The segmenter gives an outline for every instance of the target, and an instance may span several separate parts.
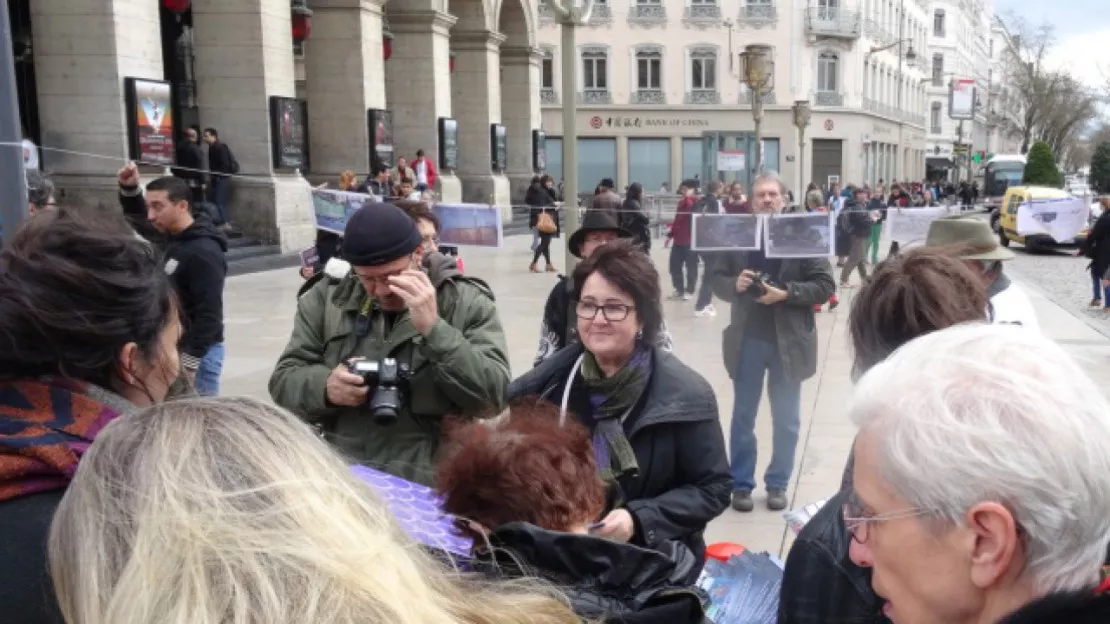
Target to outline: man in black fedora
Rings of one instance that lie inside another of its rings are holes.
[[[546,302],[541,323],[541,338],[534,365],[538,365],[562,348],[578,341],[575,317],[571,295],[573,285],[569,277],[560,275],[558,283],[554,286]],[[607,212],[590,210],[584,214],[579,228],[568,239],[568,248],[575,257],[583,259],[589,256],[600,246],[620,238],[633,238],[632,234],[619,226],[617,220]],[[658,337],[658,345],[669,352],[672,347],[672,340],[664,322]]]

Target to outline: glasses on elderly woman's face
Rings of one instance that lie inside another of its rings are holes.
[[[594,301],[586,300],[579,300],[576,305],[576,314],[580,319],[587,320],[594,320],[600,311],[606,321],[613,322],[617,322],[625,320],[629,314],[636,307],[617,302],[608,302],[601,304]]]
[[[912,508],[881,514],[873,514],[867,511],[864,504],[853,491],[843,506],[842,511],[845,527],[852,538],[860,544],[864,544],[868,539],[870,526],[874,524],[896,520],[923,516],[929,513],[923,510]]]

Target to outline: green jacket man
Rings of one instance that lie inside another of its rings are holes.
[[[444,416],[481,417],[497,415],[503,406],[510,373],[504,334],[489,287],[480,280],[460,275],[453,260],[435,252],[424,257],[421,237],[413,221],[397,207],[388,204],[368,203],[350,218],[344,234],[344,257],[350,264],[350,271],[331,272],[300,297],[292,335],[270,379],[269,390],[275,402],[317,425],[335,447],[355,461],[416,482],[430,484]],[[368,404],[375,390],[347,369],[349,361],[360,358],[373,363],[391,357],[411,371],[403,384],[397,422],[385,425],[372,418]]]

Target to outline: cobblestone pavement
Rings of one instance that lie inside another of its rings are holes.
[[[1010,264],[1009,271],[1025,285],[1039,289],[1053,302],[1086,322],[1099,332],[1110,337],[1110,312],[1089,306],[1093,293],[1088,267],[1089,260],[1063,251],[1054,251],[1034,253],[1029,252],[1019,245],[1012,245],[1016,257]]]

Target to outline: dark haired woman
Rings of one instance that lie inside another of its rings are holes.
[[[621,206],[620,223],[622,228],[632,234],[634,242],[646,253],[650,253],[651,238],[649,227],[649,218],[642,210],[643,188],[640,183],[634,182],[628,187],[625,198]]]
[[[601,536],[654,549],[669,540],[683,541],[702,562],[705,546],[702,534],[708,522],[722,513],[729,503],[732,484],[715,395],[707,380],[655,344],[663,320],[658,272],[648,256],[626,239],[600,246],[577,266],[572,279],[579,343],[565,347],[509,386],[509,399],[535,395],[559,407],[562,414],[571,415],[590,430],[601,475],[610,488],[607,510],[595,532]]]
[[[46,538],[52,516],[85,451],[105,424],[128,410],[162,401],[179,370],[177,344],[181,334],[177,305],[171,286],[150,244],[137,238],[125,224],[79,217],[76,213],[63,209],[39,213],[22,225],[13,242],[0,253],[0,535],[0,607],[10,620],[26,624],[60,622],[46,565]]]
[[[572,420],[561,420],[558,408],[545,401],[518,401],[500,418],[491,421],[471,422],[451,432],[449,446],[454,449],[437,465],[436,486],[444,499],[443,510],[466,521],[467,530],[476,545],[472,567],[478,570],[494,569],[499,576],[522,577],[534,574],[557,585],[566,594],[579,617],[589,620],[668,624],[702,624],[703,614],[701,599],[689,580],[698,560],[682,542],[668,540],[656,550],[591,534],[591,526],[604,512],[606,488],[600,476],[587,430]]]
[[[533,230],[537,238],[534,250],[534,256],[530,266],[530,272],[538,272],[537,263],[542,254],[546,262],[546,272],[552,272],[556,270],[551,261],[550,252],[551,239],[559,235],[559,216],[556,207],[556,195],[554,189],[554,180],[549,174],[534,178],[526,193],[525,202],[530,207],[529,228]]]

